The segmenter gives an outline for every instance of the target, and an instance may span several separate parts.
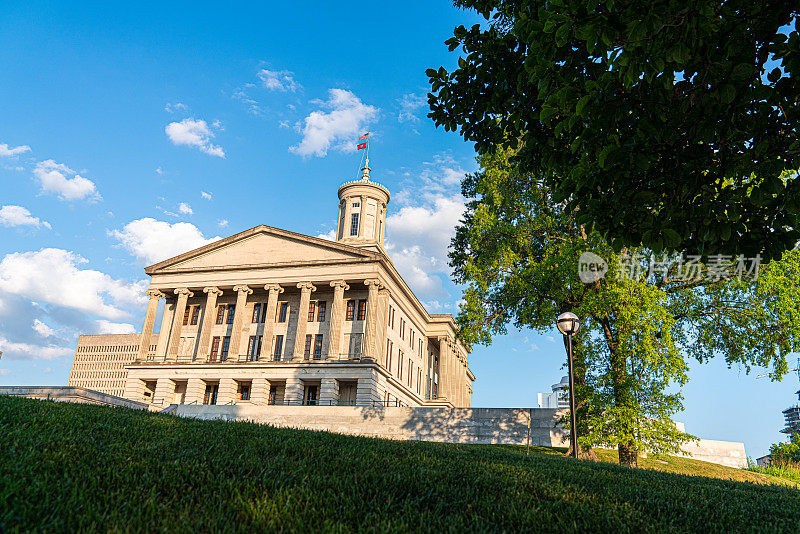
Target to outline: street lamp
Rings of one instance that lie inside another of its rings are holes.
[[[578,442],[576,428],[576,418],[574,392],[573,360],[572,355],[572,336],[576,334],[580,328],[580,320],[573,312],[564,312],[557,317],[557,328],[563,335],[568,357],[569,385],[571,424],[572,456],[578,459]]]

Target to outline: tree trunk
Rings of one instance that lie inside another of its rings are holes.
[[[637,461],[638,459],[638,452],[634,443],[632,442],[618,444],[619,463],[628,467],[638,467]]]
[[[578,454],[578,458],[584,460],[599,461],[597,455],[592,447],[588,446],[589,447],[579,447]],[[572,445],[570,445],[565,455],[570,458],[572,454]]]
[[[612,333],[610,322],[606,317],[603,323],[605,337],[610,356],[610,371],[614,400],[617,407],[633,409],[623,411],[622,414],[637,409],[631,388],[631,378],[628,373],[626,365],[626,355],[620,351],[616,340]],[[618,436],[624,440],[618,446],[619,464],[630,467],[637,467],[637,449],[636,444],[632,438],[636,429],[635,423],[624,416],[615,420]]]

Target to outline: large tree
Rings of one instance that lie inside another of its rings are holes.
[[[597,445],[616,446],[621,464],[636,465],[638,451],[675,452],[689,436],[677,430],[671,416],[682,408],[680,388],[687,380],[688,358],[704,361],[716,356],[724,357],[729,365],[769,367],[777,380],[787,371],[787,355],[800,349],[800,251],[787,251],[782,259],[757,268],[751,259],[718,258],[707,265],[678,256],[656,257],[644,249],[626,249],[618,253],[595,231],[587,231],[564,202],[557,200],[544,179],[520,170],[511,150],[500,150],[480,157],[481,171],[466,177],[461,189],[469,200],[463,221],[457,228],[450,255],[455,281],[467,285],[458,319],[461,337],[467,342],[487,344],[510,324],[552,333],[558,313],[571,310],[582,318],[582,331],[575,355],[579,372],[577,420],[582,449]],[[602,277],[587,281],[579,276],[580,255],[589,251],[605,259],[611,269]]]
[[[462,51],[456,70],[429,69],[431,119],[449,130],[457,130],[482,153],[523,140],[517,155],[522,170],[538,174],[551,186],[555,200],[567,200],[580,224],[598,229],[615,247],[644,245],[652,249],[688,250],[702,254],[762,254],[766,260],[777,258],[799,240],[800,180],[785,171],[800,167],[800,35],[793,29],[799,12],[798,1],[706,0],[456,0],[456,5],[478,11],[487,21],[471,28],[457,27],[446,45]]]

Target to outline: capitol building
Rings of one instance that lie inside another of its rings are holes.
[[[430,314],[401,277],[384,248],[386,212],[390,197],[388,189],[371,180],[367,163],[359,180],[343,184],[338,191],[339,203],[336,241],[332,241],[261,225],[145,268],[150,277],[149,300],[141,334],[80,336],[68,384],[155,405],[321,405],[469,407],[474,378],[468,363],[469,349],[458,340],[452,314]],[[154,333],[157,316],[162,316],[160,333]]]

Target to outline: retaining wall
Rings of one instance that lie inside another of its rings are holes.
[[[180,405],[175,407],[175,413],[180,416],[202,419],[240,420],[275,426],[327,431],[353,435],[391,439],[481,444],[505,444],[551,446],[568,446],[565,434],[556,424],[561,413],[555,409],[522,408],[367,407],[337,406],[296,406],[228,405],[224,406]],[[746,467],[746,455],[743,443],[708,440],[701,440],[697,443],[689,443],[684,446],[684,456],[732,467]]]

